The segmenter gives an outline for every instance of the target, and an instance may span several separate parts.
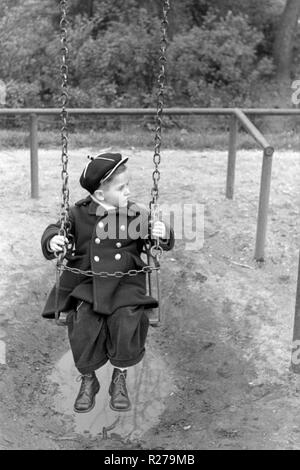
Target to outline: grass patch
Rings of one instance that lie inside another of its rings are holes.
[[[107,131],[69,132],[69,144],[70,148],[75,148],[92,147],[101,149],[110,146],[120,148],[143,148],[150,149],[154,148],[154,132],[133,128],[125,131]],[[191,150],[213,149],[218,150],[227,150],[229,137],[228,132],[201,132],[174,129],[170,130],[165,130],[162,135],[162,148],[167,148]],[[21,130],[0,130],[0,149],[17,148],[29,148],[30,144],[29,132]],[[265,136],[269,143],[277,149],[299,150],[299,137],[295,134],[287,132],[273,134],[266,134]],[[39,131],[38,135],[39,147],[47,149],[60,147],[60,131],[54,131]],[[240,132],[238,140],[238,148],[245,149],[259,149],[258,145],[250,135],[244,132]]]

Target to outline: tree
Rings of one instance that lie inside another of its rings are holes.
[[[290,79],[292,61],[293,59],[293,41],[300,14],[300,0],[287,0],[286,5],[281,17],[274,44],[274,60],[276,68],[276,75],[279,82],[285,82]]]
[[[201,28],[194,26],[190,31],[175,36],[168,50],[168,82],[173,101],[179,106],[193,105],[194,106],[243,106],[251,96],[255,97],[256,83],[272,73],[272,65],[267,58],[258,60],[256,53],[257,46],[262,40],[262,33],[249,25],[246,18],[242,15],[233,15],[230,11],[225,18],[217,19],[215,15],[208,14]]]

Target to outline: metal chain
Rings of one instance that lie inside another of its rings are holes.
[[[62,169],[61,173],[62,185],[60,219],[60,228],[58,234],[66,238],[70,229],[69,214],[69,199],[68,176],[68,124],[67,120],[68,116],[66,109],[68,101],[68,68],[67,61],[68,57],[67,38],[67,0],[60,0],[60,9],[61,13],[60,28],[61,54],[61,65],[60,69],[61,75],[61,100],[62,104],[60,116],[62,124],[61,131],[61,137],[62,153],[61,155]],[[62,251],[57,257],[56,272],[55,308],[55,319],[58,326],[62,324],[59,319],[60,314],[58,308],[59,303],[60,277],[63,267],[63,263],[67,248],[65,244]]]
[[[161,141],[162,121],[162,117],[164,105],[165,72],[167,41],[167,31],[168,21],[167,17],[170,7],[170,0],[162,0],[163,6],[163,14],[161,24],[161,29],[160,52],[159,63],[160,69],[158,77],[158,84],[159,86],[157,102],[156,122],[155,139],[155,145],[153,161],[155,168],[152,174],[153,184],[151,191],[152,200],[149,205],[151,214],[152,221],[158,220],[158,204],[157,204],[159,193],[158,183],[160,179],[159,165],[161,162]],[[154,245],[158,251],[156,255],[159,255],[159,239],[157,238]]]
[[[152,199],[151,203],[156,204],[158,197],[158,183],[160,178],[159,165],[161,162],[161,157],[160,153],[161,145],[162,118],[164,103],[165,72],[166,57],[167,39],[167,27],[168,23],[167,16],[170,6],[169,0],[163,0],[163,16],[161,24],[161,32],[162,34],[160,42],[160,52],[159,63],[160,69],[158,77],[158,84],[159,86],[157,104],[156,120],[155,141],[155,146],[153,160],[155,167],[155,169],[152,175],[153,181],[153,187],[151,191]]]
[[[68,58],[67,35],[67,14],[68,0],[60,0],[61,15],[60,28],[61,52],[61,98],[62,104],[61,115],[62,126],[61,130],[62,152],[61,158],[62,164],[62,170],[61,174],[62,182],[62,193],[61,208],[60,227],[59,234],[67,238],[70,229],[69,212],[68,161],[68,114],[66,109],[69,97],[68,92],[68,67],[67,62]],[[159,88],[158,95],[156,121],[155,146],[153,160],[155,167],[152,177],[153,179],[153,187],[151,191],[152,200],[150,203],[150,210],[158,219],[158,207],[157,202],[159,193],[158,190],[158,183],[160,178],[159,165],[161,161],[160,149],[161,145],[161,139],[162,117],[164,102],[165,70],[167,41],[167,27],[168,23],[167,16],[170,6],[169,0],[163,0],[163,16],[161,26],[162,36],[160,42],[160,56],[159,60],[160,68],[158,79]],[[130,270],[127,272],[121,272],[109,273],[104,271],[98,273],[91,270],[86,271],[75,268],[71,268],[63,263],[66,252],[66,246],[58,257],[57,263],[58,269],[58,278],[61,271],[65,270],[90,277],[94,276],[103,277],[112,277],[135,276],[141,273],[148,273],[154,271],[158,271],[160,268],[158,261],[163,249],[159,245],[159,241],[157,238],[155,245],[151,247],[151,254],[156,260],[157,266],[145,266],[140,270]]]
[[[126,276],[126,275],[131,276],[136,276],[140,273],[149,273],[153,271],[158,271],[160,270],[160,266],[145,266],[141,269],[140,270],[132,269],[126,272],[119,271],[112,273],[107,272],[105,271],[95,272],[91,270],[82,270],[78,268],[72,268],[66,265],[62,265],[61,268],[62,270],[66,270],[71,272],[75,274],[80,274],[89,277],[97,276],[98,277],[118,277],[120,278]]]
[[[61,73],[61,94],[62,108],[60,113],[62,126],[61,129],[61,136],[62,152],[61,156],[62,168],[61,174],[62,184],[60,224],[59,234],[67,238],[70,229],[69,214],[69,192],[68,181],[69,177],[68,172],[68,114],[66,108],[69,99],[68,90],[68,67],[67,63],[68,59],[67,34],[67,14],[68,0],[61,0],[60,3],[61,14],[60,27],[61,55],[61,65],[60,69]],[[58,263],[61,263],[66,253],[66,246],[61,254],[58,258]]]

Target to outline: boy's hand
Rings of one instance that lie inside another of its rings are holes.
[[[62,251],[64,246],[67,244],[68,244],[68,239],[60,235],[56,235],[50,239],[49,246],[50,250],[54,252],[58,252]]]
[[[158,237],[164,239],[166,238],[166,227],[164,223],[160,221],[156,221],[153,225],[151,232],[152,236],[154,237]]]

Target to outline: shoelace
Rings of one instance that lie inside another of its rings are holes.
[[[76,381],[78,382],[82,381],[80,391],[81,394],[85,394],[87,390],[88,382],[84,379],[88,378],[92,378],[92,375],[91,375],[85,374],[87,375],[81,375],[76,378]]]
[[[117,392],[122,394],[123,395],[127,396],[126,381],[126,377],[125,373],[121,371],[114,379],[113,382],[117,387]]]

